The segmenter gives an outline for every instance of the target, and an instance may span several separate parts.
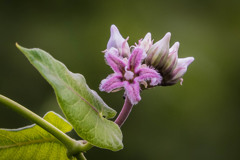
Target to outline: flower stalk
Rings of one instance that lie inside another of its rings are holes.
[[[116,125],[117,123],[120,128],[124,123],[128,117],[131,111],[133,106],[129,99],[126,97],[125,102],[123,106],[121,111],[115,121]]]

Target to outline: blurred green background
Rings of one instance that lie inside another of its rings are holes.
[[[195,60],[190,66],[184,77],[183,86],[177,85],[170,87],[158,87],[142,93],[142,101],[134,108],[128,120],[122,128],[124,136],[124,149],[118,152],[113,152],[95,148],[86,153],[86,157],[90,160],[96,159],[121,160],[125,159],[150,160],[160,159],[167,160],[234,160],[240,159],[240,110],[239,106],[240,100],[239,70],[240,66],[240,1],[236,0],[223,1],[219,0],[185,0],[179,1],[175,0],[167,1],[160,0],[136,1],[92,1],[62,0],[23,1],[0,0],[0,93],[13,99],[42,116],[50,109],[62,114],[56,102],[55,96],[51,87],[30,64],[24,56],[15,48],[15,41],[27,48],[37,47],[43,49],[65,64],[71,71],[83,74],[89,86],[100,94],[107,104],[119,112],[123,103],[122,92],[110,94],[100,92],[98,88],[100,81],[113,71],[106,65],[101,51],[105,50],[110,34],[110,24],[116,24],[124,38],[130,36],[129,43],[133,44],[139,39],[144,37],[147,32],[151,32],[154,40],[160,40],[168,30],[172,33],[171,45],[176,41],[180,41],[179,57],[194,56]],[[30,122],[0,104],[0,128],[16,128],[31,124]]]

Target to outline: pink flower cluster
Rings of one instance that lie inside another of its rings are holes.
[[[111,36],[108,42],[107,47],[105,51],[105,55],[106,63],[111,67],[114,72],[101,82],[100,87],[100,91],[112,92],[120,90],[124,88],[125,90],[125,95],[130,101],[133,105],[138,103],[141,99],[140,95],[141,85],[146,88],[153,87],[159,85],[170,85],[174,84],[181,79],[183,75],[186,71],[189,64],[194,60],[192,56],[184,59],[178,59],[177,55],[179,44],[178,42],[174,44],[172,48],[169,49],[170,32],[168,33],[159,41],[152,45],[151,35],[152,34],[148,33],[143,40],[139,40],[139,43],[134,46],[130,48],[128,44],[128,38],[124,39],[115,25],[111,25]]]

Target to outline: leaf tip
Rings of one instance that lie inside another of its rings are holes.
[[[21,51],[23,50],[23,47],[21,46],[16,42],[15,44],[17,48]]]
[[[21,47],[18,43],[17,41],[15,44],[17,48],[20,48]]]
[[[124,147],[123,143],[119,144],[117,147],[110,149],[115,152],[118,151],[122,150]]]

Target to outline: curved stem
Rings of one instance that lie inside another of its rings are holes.
[[[86,160],[86,159],[83,154],[83,151],[87,151],[94,146],[89,143],[90,142],[84,143],[81,141],[77,141],[73,139],[51,124],[36,114],[14,101],[0,94],[0,102],[4,104],[9,108],[18,113],[27,119],[38,125],[50,133],[66,146],[68,150],[68,156],[74,155],[78,155],[75,157],[82,160]],[[122,126],[128,117],[131,111],[133,106],[129,100],[130,99],[126,98],[122,109],[120,113],[116,119],[115,122],[120,127]]]
[[[126,97],[123,107],[120,113],[117,118],[116,117],[115,123],[118,124],[119,127],[121,127],[124,123],[128,117],[131,111],[133,106],[128,98],[129,97]]]
[[[4,104],[9,108],[18,113],[27,119],[38,125],[50,133],[66,146],[68,150],[68,155],[73,155],[78,153],[84,150],[84,145],[73,139],[51,124],[36,114],[29,110],[23,106],[12,100],[2,95],[0,95],[0,102]],[[89,148],[87,147],[85,147],[85,148]]]

